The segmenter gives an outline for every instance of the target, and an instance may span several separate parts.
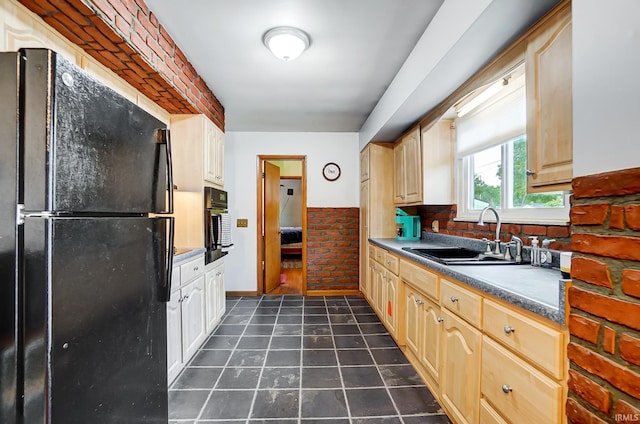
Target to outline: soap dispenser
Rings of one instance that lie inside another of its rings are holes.
[[[540,266],[540,250],[538,244],[539,244],[538,237],[536,236],[530,236],[531,242],[531,265],[535,267]]]
[[[540,251],[540,266],[544,268],[551,268],[552,264],[552,254],[549,247],[551,242],[555,242],[555,239],[547,239],[542,241],[542,247]]]

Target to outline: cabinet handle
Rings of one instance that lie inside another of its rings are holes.
[[[458,298],[454,296],[450,296],[452,297],[450,299],[452,303],[454,303],[458,301]]]
[[[437,322],[439,323],[441,323],[445,320],[441,317],[437,317]]]
[[[505,334],[509,335],[511,333],[515,332],[515,328],[505,324],[504,329]]]
[[[536,174],[533,170],[529,169],[526,170],[526,175],[528,176],[532,176]]]
[[[425,302],[419,299],[416,299],[416,303],[419,305],[423,305],[424,303]]]
[[[194,266],[194,271],[198,271],[199,268],[196,266],[195,268]]]
[[[503,386],[502,384],[502,391],[506,394],[510,394],[508,393],[512,392],[512,387],[508,385],[504,384]]]

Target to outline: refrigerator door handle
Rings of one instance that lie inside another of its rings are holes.
[[[159,129],[157,132],[156,142],[159,144],[162,144],[166,146],[166,156],[167,178],[168,202],[167,206],[167,210],[159,213],[165,213],[172,214],[174,210],[173,184],[172,167],[171,143],[170,140],[170,129]]]
[[[172,217],[156,217],[156,219],[167,221],[169,230],[167,242],[163,256],[165,261],[162,276],[161,287],[164,291],[160,293],[160,300],[163,302],[168,302],[170,301],[172,277],[172,268],[174,253],[174,247],[175,219]]]

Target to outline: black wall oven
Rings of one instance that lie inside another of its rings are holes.
[[[227,192],[211,187],[204,187],[204,211],[205,247],[207,251],[205,257],[205,263],[210,263],[227,254],[226,250],[231,246],[230,231],[230,227],[228,219],[228,211]]]

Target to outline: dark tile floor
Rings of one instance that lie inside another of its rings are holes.
[[[220,423],[257,423],[387,424],[450,423],[438,404],[364,299],[357,297],[260,296],[227,298],[227,311],[222,321],[169,389],[169,415],[171,424]]]

